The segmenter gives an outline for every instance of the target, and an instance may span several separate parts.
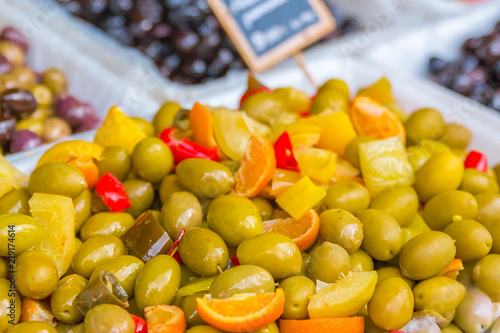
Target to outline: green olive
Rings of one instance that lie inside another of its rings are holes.
[[[17,269],[16,284],[17,288],[22,295],[28,297],[35,299],[43,299],[52,293],[56,287],[58,279],[58,273],[56,265],[50,256],[40,251],[34,250],[30,250],[24,252],[16,258],[16,271]]]
[[[413,229],[420,233],[428,231],[432,231],[431,230],[430,228],[422,217],[421,214],[423,214],[423,212],[415,214],[408,226],[408,228]]]
[[[181,288],[189,284],[194,280],[201,277],[200,276],[200,275],[193,272],[188,268],[184,265],[182,265],[180,266],[181,270],[181,277],[180,288]]]
[[[328,283],[334,283],[342,276],[347,274],[351,269],[351,265],[349,253],[342,247],[327,241],[325,241],[312,252],[307,274],[310,279],[314,281],[320,280],[320,281]]]
[[[262,197],[255,197],[250,200],[257,206],[257,207],[261,214],[262,221],[271,220],[274,212],[274,209],[271,203],[266,199]]]
[[[416,111],[410,115],[405,124],[406,132],[408,139],[413,142],[417,143],[424,139],[439,139],[443,135],[445,123],[442,114],[438,110],[430,108],[424,108]]]
[[[131,155],[125,147],[121,146],[110,146],[106,147],[99,161],[97,161],[97,166],[99,170],[99,178],[106,173],[110,173],[120,180],[124,180],[131,169],[132,163],[131,159]]]
[[[423,232],[412,228],[401,228],[402,240],[402,249],[409,241],[410,240]],[[399,267],[399,261],[400,253],[393,258],[387,261],[386,263],[390,265],[395,267]]]
[[[57,333],[81,333],[85,330],[82,327],[82,331],[78,331],[76,330],[81,329],[77,327],[83,325],[83,323],[71,324],[64,323],[60,322],[57,322],[56,327],[55,326]]]
[[[85,333],[107,333],[111,332],[116,333],[135,333],[135,325],[133,320],[127,311],[119,306],[111,304],[100,304],[90,309],[85,317]]]
[[[434,311],[446,318],[452,319],[458,306],[462,301],[466,294],[466,288],[460,283],[446,276],[436,276],[417,283],[413,291],[415,302],[415,310],[427,310]]]
[[[472,271],[472,276],[476,285],[484,292],[490,297],[493,302],[500,302],[500,254],[489,254],[478,260],[474,267]]]
[[[314,99],[311,104],[310,111],[311,115],[316,115],[326,111],[336,112],[339,111],[346,111],[348,108],[348,100],[343,93],[335,90],[325,90],[318,93]]]
[[[79,232],[84,222],[90,218],[92,214],[92,193],[88,190],[84,190],[81,194],[74,199],[73,200],[74,209],[75,213],[74,221],[75,225],[75,233]]]
[[[357,251],[351,254],[350,253],[351,263],[351,267],[352,271],[358,272],[361,271],[371,271],[374,269],[374,265],[373,260],[369,254],[364,251],[360,249],[357,250]]]
[[[44,193],[61,195],[75,198],[83,192],[87,187],[87,182],[82,172],[76,167],[67,163],[55,162],[41,165],[34,170],[29,179],[28,185],[28,189],[31,194],[36,193]]]
[[[444,153],[432,156],[416,173],[416,175],[414,187],[420,200],[426,202],[434,196],[440,193],[458,189],[462,180],[464,172],[464,166],[462,160],[451,152],[449,153]]]
[[[94,215],[85,222],[80,231],[81,240],[86,241],[92,237],[106,235],[110,235],[120,237],[135,223],[135,219],[130,214],[124,213],[102,212]]]
[[[371,136],[361,135],[360,135],[351,140],[347,146],[346,147],[345,152],[345,156],[346,160],[358,169],[361,169],[360,163],[359,152],[360,145],[364,143],[376,140],[377,139]]]
[[[440,139],[442,141],[446,144],[451,148],[458,149],[466,149],[470,142],[472,137],[472,134],[469,129],[461,125],[453,123],[449,123],[444,126],[443,134]]]
[[[112,273],[116,278],[129,297],[134,296],[134,290],[137,277],[140,272],[144,267],[144,263],[138,258],[134,256],[128,255],[120,255],[105,262],[98,266],[94,271],[91,276],[89,280],[91,281],[99,276],[101,271],[106,271]]]
[[[473,278],[472,275],[472,271],[477,261],[468,261],[470,262],[463,263],[463,269],[459,271],[458,275],[456,279],[460,283],[468,288],[470,286],[474,284]]]
[[[402,279],[398,277],[392,277],[384,280],[377,284],[373,296],[368,304],[368,312],[371,319],[375,325],[382,329],[390,331],[398,329],[406,325],[410,320],[412,316],[414,307],[414,301],[412,291],[406,282]]]
[[[203,216],[202,209],[198,199],[192,193],[185,191],[172,193],[167,201],[162,208],[163,216],[162,225],[172,239],[177,239],[181,230],[184,229],[188,230],[195,227],[201,227]]]
[[[258,209],[252,201],[248,199],[230,195],[225,196],[221,196],[212,201],[209,207],[207,218],[208,226],[213,230],[218,233],[227,244],[231,246],[237,246],[245,240],[262,232],[263,230],[261,215]]]
[[[179,245],[179,253],[183,262],[189,269],[198,274],[205,277],[215,276],[218,272],[217,267],[224,270],[227,266],[229,261],[228,250],[226,245],[221,237],[216,233],[210,230],[203,228],[197,227],[187,230],[181,239]]]
[[[155,129],[152,123],[148,121],[145,119],[138,117],[131,117],[131,118],[140,130],[145,133],[147,137],[154,137],[155,135]]]
[[[407,154],[409,163],[411,164],[414,170],[414,171],[418,171],[431,157],[433,153],[426,148],[421,146],[411,146],[407,148]]]
[[[285,87],[281,88],[273,89],[273,93],[281,98],[284,102],[286,110],[292,112],[298,113],[303,112],[309,109],[310,105],[310,98],[305,92],[292,87]]]
[[[76,250],[72,260],[71,266],[76,273],[88,279],[96,268],[103,263],[115,257],[128,254],[127,248],[124,242],[116,236],[105,235],[103,236],[98,236],[90,238],[82,244],[78,250]]]
[[[443,271],[446,266],[450,264],[455,257],[456,252],[456,248],[452,238],[443,232],[435,231],[429,231],[418,235],[409,241],[402,249],[399,262],[401,271],[404,277],[414,280],[423,280],[431,277]]]
[[[415,282],[411,280],[404,277],[401,273],[400,269],[396,267],[392,267],[390,266],[388,267],[382,267],[377,270],[378,278],[377,283],[379,283],[384,280],[388,278],[394,277],[398,277],[404,280],[408,285],[411,289],[415,286]]]
[[[268,92],[259,92],[248,97],[244,102],[241,108],[246,114],[260,122],[267,124],[274,124],[285,112],[285,104],[281,97],[276,94]]]
[[[465,219],[472,219],[476,218],[478,211],[478,204],[476,198],[471,194],[467,192],[458,190],[448,191],[437,195],[427,202],[424,208],[424,212],[423,216],[427,224],[434,230],[442,230],[452,223],[454,216],[459,216]]]
[[[453,324],[450,324],[445,327],[441,328],[442,333],[463,333],[458,327]]]
[[[228,160],[222,160],[224,161],[220,161],[220,163],[228,168],[233,176],[235,175],[240,166],[240,161]]]
[[[320,229],[319,234],[322,239],[341,246],[350,254],[356,252],[361,246],[363,239],[363,226],[359,220],[348,211],[341,209],[330,209],[320,213]]]
[[[174,161],[172,153],[167,145],[161,140],[157,138],[149,137],[151,138],[146,138],[139,142],[135,147],[132,154],[132,162],[135,172],[144,180],[153,183],[158,183],[171,171]]]
[[[472,168],[467,168],[464,172],[462,181],[459,188],[464,191],[466,191],[474,195],[485,192],[499,193],[499,186],[496,180],[488,175],[488,174]]]
[[[160,108],[155,115],[153,120],[153,124],[155,129],[156,134],[161,133],[165,129],[169,127],[173,124],[175,116],[181,107],[178,103],[174,102],[165,102]]]
[[[483,225],[473,220],[468,219],[464,220],[460,220],[452,223],[445,228],[444,232],[450,236],[455,241],[456,251],[456,257],[461,259],[464,262],[480,259],[489,253],[493,242],[492,237],[488,230]]]
[[[276,323],[274,322],[261,328],[257,330],[248,333],[280,333],[279,329]]]
[[[197,303],[196,298],[201,298],[207,293],[202,291],[203,292],[198,292],[192,295],[189,295],[183,298],[180,308],[183,310],[185,316],[187,327],[191,327],[205,324],[205,323],[198,313],[197,308]]]
[[[76,274],[73,274],[65,277],[58,282],[55,290],[52,295],[50,300],[52,313],[53,313],[57,320],[66,323],[77,323],[83,320],[85,318],[76,306],[74,301],[77,295],[87,286],[88,280],[81,276]]]
[[[208,325],[198,325],[200,326],[195,326],[185,331],[185,333],[224,333],[224,332],[213,327]]]
[[[21,313],[21,298],[18,291],[16,289],[15,283],[11,283],[9,280],[1,278],[0,281],[0,332],[5,332],[14,325],[18,323]]]
[[[347,99],[349,99],[349,88],[346,82],[340,79],[334,78],[335,79],[330,79],[328,80],[319,87],[318,92],[318,93],[321,92],[329,90],[334,90],[340,92]]]
[[[452,150],[445,143],[435,140],[428,139],[424,139],[420,141],[419,145],[426,149],[428,151],[433,155],[436,155],[441,153],[452,152]]]
[[[300,273],[302,266],[302,256],[300,251],[294,242],[286,236],[280,234],[270,233],[262,233],[245,240],[238,246],[237,253],[237,257],[242,265],[249,264],[259,266],[265,269],[276,279],[282,279]]]
[[[390,215],[380,210],[374,209],[367,209],[359,212],[358,217],[363,226],[364,234],[363,242],[361,248],[369,254],[375,259],[382,261],[386,261],[391,259],[397,255],[400,251],[402,246],[402,236],[401,229],[397,221]]]
[[[136,301],[135,298],[133,298],[128,300],[129,304],[129,307],[125,309],[131,314],[140,317],[144,319],[144,312],[141,312],[139,309]]]
[[[357,214],[360,210],[367,209],[370,203],[370,195],[368,190],[360,184],[355,182],[341,182],[333,185],[327,190],[327,194],[323,201],[328,209],[335,208],[343,209],[353,214]]]
[[[282,281],[279,285],[279,288],[282,288],[285,294],[285,307],[281,318],[298,320],[305,319],[308,317],[307,307],[309,303],[309,297],[316,293],[316,285],[312,280],[304,276],[291,276]]]
[[[181,271],[179,265],[175,259],[168,255],[157,255],[145,264],[138,276],[135,285],[135,289],[134,293],[137,304],[141,312],[146,308],[144,307],[162,304],[171,304],[179,287],[181,275]]]
[[[498,317],[493,324],[490,329],[490,332],[493,333],[498,333],[500,330],[500,317]],[[454,332],[445,332],[448,333],[456,333]],[[460,332],[455,332],[458,333]]]
[[[240,265],[231,268],[218,275],[210,287],[209,293],[216,298],[225,298],[240,293],[258,293],[275,292],[274,280],[271,274],[263,268],[253,265]]]
[[[495,319],[494,307],[489,297],[477,287],[468,287],[464,300],[459,305],[456,310],[455,318],[454,318],[453,323],[459,327],[463,332],[472,333],[480,333],[485,332],[487,328],[491,327]]]
[[[129,198],[131,205],[125,212],[130,214],[135,218],[150,208],[154,200],[155,192],[153,187],[151,183],[140,180],[130,180],[123,183],[124,188]]]
[[[16,326],[9,330],[9,332],[14,333],[57,333],[57,330],[52,326],[45,322],[39,321],[29,321],[21,323],[20,323],[16,325]]]
[[[6,214],[4,215],[0,215],[0,256],[6,257],[20,254],[27,250],[39,245],[44,235],[45,231],[33,217],[22,214]]]
[[[388,188],[379,193],[372,201],[370,205],[370,208],[381,210],[395,218],[401,227],[406,227],[411,221],[413,217],[417,212],[419,205],[419,203],[417,195],[413,188],[409,187],[398,187],[394,188]]]
[[[500,254],[500,225],[498,216],[500,216],[500,194],[491,193],[485,192],[487,193],[481,193],[475,196],[478,202],[478,211],[477,220],[487,228],[490,233],[492,237],[493,242],[491,252],[492,253]]]
[[[27,189],[23,187],[16,189],[14,189],[0,197],[0,215],[10,213],[15,213],[29,215],[30,213],[28,201],[29,201],[30,197],[29,193]]]
[[[160,199],[162,204],[165,204],[169,198],[173,193],[178,192],[184,191],[186,190],[183,185],[181,185],[177,179],[177,177],[175,174],[171,174],[163,178],[163,179],[160,185],[159,191]]]
[[[222,194],[228,193],[232,188],[234,181],[231,173],[228,168],[221,164],[216,162],[203,159],[193,159],[195,158],[185,160],[179,163],[176,170],[177,180],[190,191],[194,193],[195,195],[208,198],[215,198]]]

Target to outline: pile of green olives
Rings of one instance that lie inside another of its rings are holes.
[[[141,122],[145,136],[131,151],[121,146],[103,147],[102,155],[95,161],[99,175],[113,174],[127,195],[131,206],[114,212],[95,189],[89,188],[84,173],[73,164],[57,161],[40,165],[32,172],[26,187],[15,188],[0,197],[0,303],[10,307],[0,310],[0,332],[45,332],[132,333],[136,331],[131,315],[143,318],[146,307],[163,304],[176,305],[184,311],[188,333],[223,332],[208,325],[198,314],[196,299],[210,294],[212,298],[225,298],[244,293],[273,293],[278,287],[284,290],[285,304],[281,319],[307,320],[309,297],[320,294],[352,272],[377,272],[376,284],[354,315],[365,317],[365,333],[404,330],[408,322],[427,316],[445,332],[483,333],[491,328],[491,333],[498,333],[500,294],[500,199],[498,179],[500,168],[481,170],[463,165],[471,133],[462,125],[445,123],[438,110],[420,109],[404,121],[407,137],[407,156],[415,174],[415,183],[410,186],[388,187],[376,194],[370,193],[360,176],[324,184],[326,196],[314,206],[320,224],[313,245],[302,250],[286,232],[266,232],[266,221],[292,219],[277,203],[268,190],[250,199],[232,194],[238,175],[239,161],[192,158],[177,161],[172,149],[157,136],[180,119],[179,112],[188,112],[170,101],[158,111],[152,123]],[[37,249],[51,231],[30,213],[30,199],[35,192],[68,197],[73,201],[75,246],[70,265],[61,276],[51,256]],[[283,88],[268,96],[260,94],[246,100],[242,107],[248,115],[269,125],[274,121],[271,108],[284,108],[283,95],[299,104],[307,97],[291,88]],[[327,108],[342,113],[347,107],[348,88],[341,80],[331,80],[324,85],[311,107],[311,114],[320,114]],[[344,156],[337,156],[337,160],[360,174],[359,146],[378,139],[359,135],[349,143]],[[280,332],[277,323],[255,332]],[[9,238],[9,228],[16,226],[16,239]],[[11,275],[13,261],[15,265],[15,284]],[[290,230],[290,236],[300,231]],[[9,249],[14,241],[15,251]]]

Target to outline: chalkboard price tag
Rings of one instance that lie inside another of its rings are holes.
[[[263,71],[318,40],[335,28],[335,21],[329,10],[322,0],[208,0],[210,6],[247,64],[254,71]]]

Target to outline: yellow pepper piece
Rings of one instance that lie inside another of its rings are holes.
[[[57,268],[59,277],[60,277],[66,272],[70,265],[75,249],[74,222],[74,207],[71,198],[64,196],[40,193],[35,193],[29,201],[30,211],[33,217],[46,231],[41,243],[34,249],[40,250],[51,256]]]
[[[408,114],[405,113],[399,106],[392,93],[392,88],[390,83],[387,78],[383,77],[372,85],[364,88],[359,91],[357,95],[360,96],[365,96],[373,99],[377,101],[381,104],[386,107],[397,115],[399,119],[403,122],[408,118]]]
[[[306,176],[301,179],[278,196],[276,200],[277,204],[295,219],[299,219],[308,211],[320,202],[326,195],[326,189],[315,185],[310,179],[310,178]]]
[[[316,125],[321,128],[321,133],[319,141],[316,146],[319,148],[330,150],[341,156],[343,156],[348,143],[357,136],[348,114],[344,112],[336,112],[336,113],[318,116],[313,116],[299,120],[299,122]]]
[[[291,124],[286,127],[286,131],[288,132],[292,145],[294,149],[299,148],[306,147],[310,148],[316,145],[319,141],[321,133],[321,127],[316,125],[302,122],[296,122]]]
[[[406,151],[399,137],[394,137],[381,140],[377,140],[360,144],[360,156],[361,168],[364,180],[369,191],[374,196],[386,188],[396,186],[409,186],[413,184],[414,180],[414,173],[411,165],[408,161]]]
[[[28,177],[23,174],[7,161],[5,157],[0,154],[0,198],[5,194],[10,191],[14,188],[18,188],[23,183],[28,180]]]
[[[275,197],[279,196],[281,194],[288,188],[301,179],[300,173],[293,171],[282,169],[275,169],[274,175],[272,179],[271,186],[271,190],[270,194]]]
[[[312,179],[325,184],[332,180],[335,173],[336,160],[337,156],[336,154],[323,149],[313,148],[302,148],[294,151],[298,163],[301,176],[308,176]]]
[[[129,117],[123,113],[119,107],[115,106],[110,108],[102,126],[98,129],[94,138],[94,143],[101,145],[105,147],[112,146],[123,146],[131,153],[138,142],[147,137],[145,133],[141,131],[135,122]]]
[[[44,164],[54,162],[68,162],[75,159],[79,159],[92,160],[92,159],[99,160],[105,148],[97,144],[80,140],[74,140],[72,141],[67,141],[59,143],[55,145],[46,151],[39,160],[37,164],[37,167]]]

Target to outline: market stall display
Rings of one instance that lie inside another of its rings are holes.
[[[148,331],[203,332],[296,332],[307,327],[307,332],[335,331],[348,327],[350,332],[441,330],[457,328],[472,333],[479,324],[486,329],[499,324],[494,303],[500,301],[498,230],[499,173],[480,151],[470,151],[471,133],[465,126],[447,122],[439,110],[422,108],[409,115],[402,108],[387,79],[382,78],[355,92],[340,78],[325,81],[312,98],[303,91],[290,87],[270,88],[251,78],[247,90],[239,97],[239,110],[195,104],[188,110],[171,101],[161,106],[151,123],[135,121],[113,106],[91,142],[69,141],[55,145],[43,154],[28,179],[2,159],[3,180],[0,201],[2,229],[12,225],[20,234],[0,236],[0,248],[7,249],[10,241],[17,250],[4,255],[16,263],[16,292],[7,299],[23,310],[23,317],[13,319],[21,332],[37,325],[51,331],[53,325],[62,330],[107,332],[116,326],[129,333],[146,324]],[[1,318],[2,329],[10,327],[8,314]],[[46,226],[57,222],[57,232],[46,232]]]

